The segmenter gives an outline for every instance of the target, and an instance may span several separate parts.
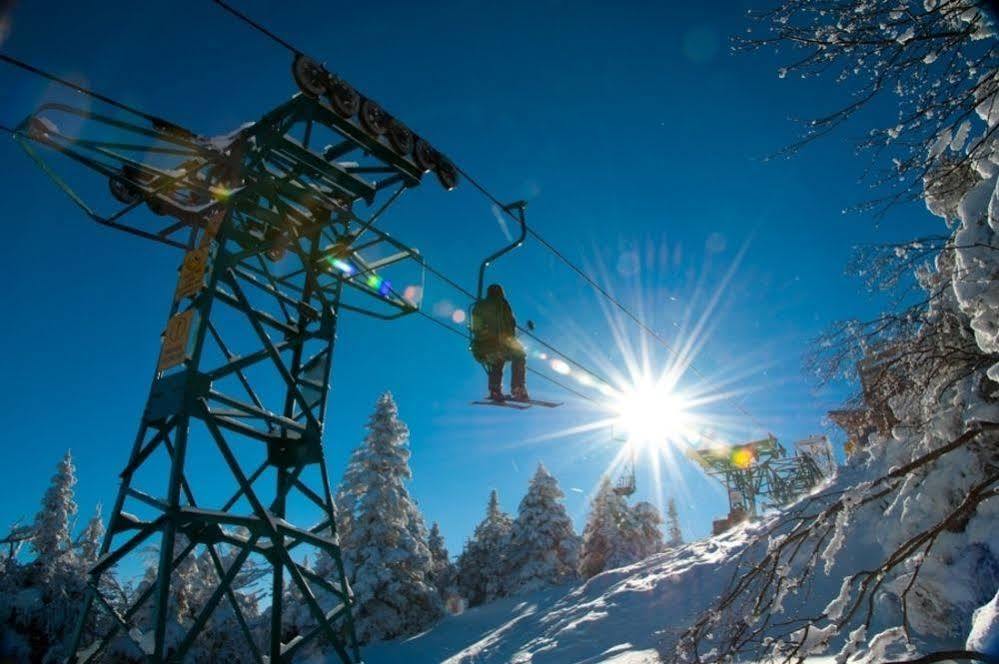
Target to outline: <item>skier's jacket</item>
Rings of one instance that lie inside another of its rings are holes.
[[[475,359],[480,362],[491,362],[524,352],[520,343],[516,338],[516,320],[500,286],[495,284],[489,287],[486,298],[476,303],[473,308],[471,317],[472,337],[471,349]]]

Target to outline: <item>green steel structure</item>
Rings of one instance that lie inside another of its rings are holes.
[[[323,639],[344,662],[360,661],[352,623],[352,594],[343,570],[323,443],[337,321],[343,310],[390,320],[418,311],[424,265],[418,253],[375,227],[382,215],[430,170],[447,190],[457,183],[454,165],[373,102],[313,61],[298,54],[291,72],[302,91],[257,121],[221,138],[206,138],[4,56],[3,60],[89,96],[94,104],[112,109],[103,114],[83,105],[45,103],[13,130],[15,139],[93,221],[184,251],[147,402],[121,481],[100,558],[91,571],[89,590],[70,650],[73,661],[95,661],[124,646],[141,652],[150,661],[181,661],[222,605],[235,637],[244,639],[256,662],[290,661],[304,646]],[[152,548],[158,554],[157,574],[127,606],[113,600],[102,580],[114,568]],[[170,619],[178,570],[196,556],[215,572],[198,579],[211,593],[189,621]],[[256,591],[272,599],[261,639],[233,588],[250,561],[270,578]],[[308,615],[290,628],[282,600],[292,592]],[[209,482],[198,485],[187,470],[193,466],[217,468]],[[99,179],[100,186],[74,184],[86,174]],[[305,563],[306,558],[326,564],[324,575]]]
[[[772,435],[763,439],[737,445],[718,445],[689,450],[687,454],[709,475],[718,479],[724,484],[728,494],[730,507],[729,518],[757,515],[759,507],[767,508],[785,505],[812,488],[822,480],[823,474],[815,460],[808,454],[787,455],[785,448]]]

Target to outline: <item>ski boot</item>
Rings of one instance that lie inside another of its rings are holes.
[[[512,388],[511,393],[511,400],[518,402],[528,402],[531,400],[529,395],[525,387],[520,386]]]

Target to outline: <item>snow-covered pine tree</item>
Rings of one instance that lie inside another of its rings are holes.
[[[358,456],[357,485],[366,487],[358,497],[352,525],[345,544],[344,557],[350,567],[356,602],[355,625],[360,642],[389,639],[422,631],[438,619],[443,611],[442,602],[431,580],[431,554],[426,542],[426,532],[419,510],[405,487],[405,481],[412,477],[409,466],[408,429],[398,417],[398,409],[390,393],[386,392],[379,399],[368,424],[368,433],[363,450]]]
[[[620,524],[627,514],[628,510],[625,500],[614,492],[609,478],[604,477],[591,503],[591,507],[583,533],[580,555],[579,572],[585,578],[591,577],[612,566],[611,560],[617,561],[620,557],[619,553],[621,542]]]
[[[661,550],[662,546],[662,535],[659,527],[663,521],[658,509],[646,502],[641,502],[632,507],[628,506],[625,498],[614,492],[610,479],[605,476],[591,504],[591,510],[584,528],[579,568],[580,574],[586,579],[603,571],[631,564]]]
[[[167,650],[177,647],[213,593],[219,576],[207,546],[197,546],[178,564],[171,575],[167,611]],[[184,661],[195,663],[251,661],[254,656],[246,641],[229,598],[223,597],[197,636]],[[253,589],[262,577],[262,569],[250,561],[245,561],[231,584],[233,595],[248,625],[263,624],[258,607],[259,599]],[[107,657],[109,661],[131,663],[145,662],[147,657],[129,637],[120,634],[109,646]],[[155,623],[154,601],[151,596],[136,612],[130,622],[144,634],[150,640]],[[156,582],[158,556],[149,556],[142,580],[131,593],[133,597],[143,593]],[[228,570],[238,555],[237,550],[223,543],[213,545],[223,570]],[[191,542],[182,534],[178,534],[174,547],[175,555],[179,555]],[[244,530],[236,528],[234,533],[245,534]]]
[[[539,463],[536,473],[531,480],[526,494],[520,503],[516,520],[512,524],[507,555],[506,594],[529,592],[547,586],[564,583],[576,577],[579,558],[580,540],[573,530],[572,523],[561,501],[564,495],[555,478]]]
[[[444,539],[440,532],[439,524],[434,522],[429,532],[428,539],[428,547],[431,554],[431,579],[441,598],[446,601],[448,597],[457,593],[457,571],[455,566],[450,560]]]
[[[355,513],[359,496],[363,495],[365,488],[362,483],[364,471],[361,459],[367,444],[363,442],[352,451],[349,461],[335,495],[336,515],[336,524],[337,532],[341,542],[348,540],[351,532]]]
[[[504,588],[504,577],[506,554],[512,522],[511,517],[500,509],[497,490],[493,489],[490,495],[486,516],[476,527],[473,536],[467,543],[458,561],[458,580],[460,592],[471,606],[491,601],[502,595]]]
[[[85,561],[77,555],[71,539],[71,518],[77,511],[73,490],[76,482],[72,456],[68,451],[57,466],[57,470],[41,501],[41,508],[31,527],[33,538],[31,545],[37,557],[24,565],[16,559],[7,560],[0,575],[0,661],[63,661],[68,657],[63,646],[75,624],[86,587]],[[85,625],[85,637],[91,635],[93,624]]]
[[[658,508],[646,501],[642,501],[631,507],[631,515],[634,526],[635,556],[634,561],[640,560],[663,550],[664,545],[661,527],[664,518]]]
[[[75,468],[72,459],[71,452],[68,450],[57,466],[56,474],[52,477],[50,485],[43,497],[41,508],[34,519],[34,536],[32,542],[32,547],[43,565],[64,553],[70,549],[70,521],[77,511],[73,489],[76,483]]]
[[[675,547],[683,544],[683,538],[678,516],[678,512],[673,497],[668,499],[667,514],[667,536],[666,547]]]
[[[102,518],[102,508],[100,503],[98,503],[94,514],[88,522],[84,530],[77,539],[76,544],[79,550],[80,559],[83,564],[84,568],[87,568],[97,560],[105,532],[105,529]]]

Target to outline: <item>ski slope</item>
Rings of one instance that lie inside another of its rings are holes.
[[[759,560],[773,540],[784,533],[782,513],[774,513],[754,523],[741,525],[722,535],[677,547],[629,566],[604,572],[583,583],[495,601],[445,618],[428,631],[410,638],[372,644],[363,649],[365,664],[472,664],[650,664],[669,660],[681,635],[700,615],[709,610],[736,574]],[[885,516],[883,504],[856,514],[843,531],[843,542],[826,570],[816,570],[807,588],[783,598],[783,619],[820,615],[838,594],[844,577],[881,559],[885,551],[878,539],[898,526]],[[950,649],[964,646],[974,610],[986,601],[974,596],[991,587],[988,597],[995,593],[990,561],[957,561],[945,569],[953,610],[942,633],[919,636],[919,646],[930,649]],[[876,463],[854,462],[843,468],[836,477],[803,499],[821,504],[834,499],[885,470],[886,458]],[[995,616],[984,607],[976,617],[973,632],[988,641],[996,630]],[[844,646],[846,634],[831,636],[827,648],[806,661],[816,664],[835,661],[832,655]],[[874,634],[898,624],[894,611],[880,611],[869,627]],[[885,661],[884,652],[874,651],[868,661]]]
[[[363,650],[366,664],[496,663],[517,662],[537,664],[578,662],[585,663],[643,664],[660,661],[657,651],[670,649],[687,625],[714,600],[731,575],[734,556],[744,549],[758,525],[661,553],[633,565],[599,574],[582,585],[560,587],[521,596],[506,598],[447,617],[432,629],[409,639],[370,645]]]

